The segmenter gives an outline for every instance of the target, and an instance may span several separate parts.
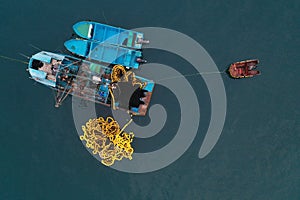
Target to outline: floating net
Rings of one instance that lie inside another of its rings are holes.
[[[115,160],[121,160],[124,158],[132,159],[132,155],[134,150],[131,146],[131,142],[133,141],[134,133],[127,133],[123,131],[127,126],[131,123],[132,119],[121,129],[118,123],[112,117],[108,117],[105,119],[102,117],[94,119],[90,119],[82,128],[84,134],[80,136],[80,140],[85,141],[87,148],[91,149],[93,154],[98,154],[101,159],[101,163],[107,166],[110,166],[114,164]]]

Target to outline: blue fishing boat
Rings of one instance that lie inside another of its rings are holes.
[[[111,26],[104,24],[99,23],[90,21],[82,21],[73,25],[73,29],[78,36],[85,39],[114,45],[121,46],[128,48],[136,49],[140,49],[142,48],[142,44],[147,43],[150,41],[144,40],[144,34],[139,32]]]
[[[108,106],[110,106],[114,109],[123,109],[134,115],[145,115],[148,108],[154,87],[154,82],[150,80],[137,76],[131,71],[126,71],[124,67],[120,65],[116,65],[111,68],[100,64],[77,58],[72,56],[61,54],[42,51],[32,56],[29,61],[28,70],[31,76],[34,80],[55,90],[56,92],[56,107],[59,107],[64,100],[69,94],[85,100],[91,101]]]
[[[147,62],[142,58],[142,52],[118,46],[111,45],[104,43],[93,41],[78,39],[72,39],[65,42],[64,44],[67,50],[76,55],[82,57],[99,62],[110,64],[119,64],[131,68],[137,69],[141,63]]]

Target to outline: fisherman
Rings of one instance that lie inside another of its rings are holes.
[[[61,61],[55,60],[57,59],[52,59],[51,63],[52,65],[53,66],[61,64]]]
[[[57,74],[58,70],[58,65],[55,65],[51,67],[52,73],[52,75],[56,76],[55,75]]]
[[[48,74],[46,77],[46,79],[53,81],[56,81],[55,75],[54,77],[52,74]]]
[[[143,59],[139,57],[139,58],[136,59],[136,63],[137,62],[142,64],[147,62],[147,60]]]
[[[113,90],[116,89],[117,89],[117,84],[115,83],[113,83],[112,82],[111,87]]]
[[[143,40],[143,39],[139,37],[137,41],[138,44],[149,44],[150,41],[148,40]]]
[[[248,70],[252,70],[256,68],[258,66],[254,65],[250,65],[249,67],[248,65]]]

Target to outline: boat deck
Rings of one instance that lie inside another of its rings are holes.
[[[84,61],[79,65],[79,70],[76,76],[73,81],[72,86],[72,95],[77,96],[84,99],[109,106],[111,106],[112,102],[113,102],[112,98],[114,98],[114,106],[118,109],[129,110],[132,114],[137,115],[145,115],[148,109],[154,86],[154,82],[148,80],[140,77],[136,77],[139,81],[147,85],[142,89],[137,86],[132,84],[132,82],[119,82],[113,83],[113,88],[112,85],[111,78],[112,68],[107,67],[97,64],[85,61]],[[112,97],[110,91],[110,87],[112,90],[114,97]]]
[[[135,69],[139,67],[140,63],[137,62],[137,58],[141,58],[142,56],[142,52],[129,49],[118,46],[115,46],[102,43],[98,42],[94,42],[85,40],[83,40],[72,39],[65,42],[65,47],[71,52],[79,56],[80,56],[93,60],[100,62],[103,62],[109,64],[118,64]]]
[[[34,80],[48,86],[57,91],[56,98],[56,107],[59,107],[64,100],[69,94],[87,100],[102,104],[108,106],[112,105],[113,109],[122,109],[128,111],[134,115],[145,115],[148,108],[154,86],[154,82],[144,78],[136,76],[130,71],[126,72],[125,68],[119,65],[112,68],[111,66],[107,67],[101,64],[79,59],[71,56],[46,52],[40,52],[31,58],[28,66],[29,72]],[[48,79],[50,75],[54,77],[53,81]],[[56,55],[58,59],[53,59]],[[122,73],[117,72],[122,69]]]
[[[248,60],[234,63],[230,65],[229,70],[230,76],[233,78],[243,78],[252,77],[260,74],[260,71],[256,70],[254,70],[259,62],[257,59],[253,59],[255,60]]]
[[[140,49],[142,48],[142,44],[137,41],[144,39],[142,38],[144,37],[143,33],[138,32],[121,28],[111,26],[99,23],[82,21],[77,23],[73,26],[73,29],[77,35],[85,39],[92,40],[99,42],[105,42],[105,43],[114,45],[118,46],[122,46],[128,48],[136,49]]]
[[[73,95],[79,96],[89,100],[108,105],[110,105],[109,92],[109,88],[110,80],[107,78],[110,78],[111,69],[98,65],[94,63],[83,62],[80,66],[79,70],[73,82]]]

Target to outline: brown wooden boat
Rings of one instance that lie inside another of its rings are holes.
[[[248,60],[244,61],[236,62],[230,65],[229,70],[228,70],[231,77],[234,78],[245,78],[252,77],[258,75],[260,75],[260,71],[254,69],[256,68],[258,63],[259,63],[259,60],[255,59],[252,60]]]

